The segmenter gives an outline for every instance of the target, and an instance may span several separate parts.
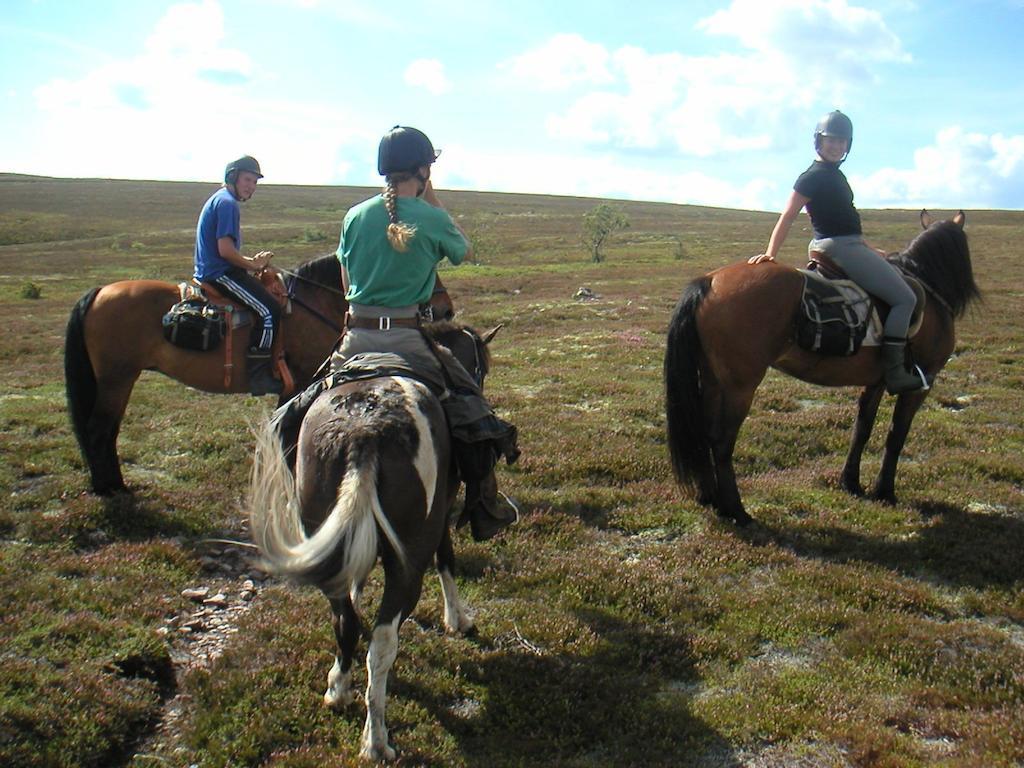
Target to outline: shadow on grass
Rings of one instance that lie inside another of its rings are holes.
[[[122,492],[110,496],[99,497],[100,509],[95,522],[110,536],[121,540],[136,541],[146,540],[156,537],[191,536],[196,534],[194,528],[157,499],[147,498],[131,492]]]
[[[793,528],[757,526],[762,532],[751,532],[752,537],[766,536],[778,544],[804,556],[818,557],[837,562],[856,560],[874,563],[911,577],[925,576],[951,585],[981,589],[993,587],[1005,589],[1024,585],[1024,521],[1007,515],[979,513],[945,502],[927,500],[917,504],[923,523],[914,537],[903,540],[872,536],[832,526]]]
[[[502,651],[459,667],[467,681],[486,690],[486,702],[468,718],[425,691],[414,690],[405,692],[424,703],[456,742],[466,765],[487,768],[504,765],[713,765],[717,768],[739,768],[741,763],[724,737],[689,711],[697,680],[684,637],[651,624],[624,622],[602,611],[590,610],[576,613],[603,640],[593,654],[552,653],[520,640],[501,640]]]

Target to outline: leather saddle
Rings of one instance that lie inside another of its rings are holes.
[[[800,270],[810,277],[816,277],[827,281],[846,284],[860,291],[870,300],[872,321],[869,325],[877,328],[879,336],[890,306],[876,297],[870,295],[854,282],[840,266],[823,251],[810,251],[806,270]],[[898,270],[906,283],[914,293],[916,298],[915,308],[912,314],[908,331],[908,337],[913,337],[919,330],[923,321],[924,309],[926,305],[927,295],[921,282],[905,272]]]
[[[233,338],[236,330],[250,325],[254,319],[252,312],[247,306],[223,293],[216,284],[205,282],[200,283],[194,279],[178,284],[181,300],[194,299],[203,299],[224,309],[228,328],[225,340],[224,385],[227,390],[231,387],[233,368]],[[275,334],[271,352],[272,365],[274,376],[282,381],[284,397],[290,396],[295,390],[294,378],[285,360],[284,333],[283,323],[280,323]],[[255,274],[262,284],[282,307],[282,315],[290,313],[290,300],[284,279],[280,272],[272,267],[268,267]]]

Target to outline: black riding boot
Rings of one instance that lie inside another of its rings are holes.
[[[283,390],[283,382],[274,376],[270,351],[254,347],[250,349],[247,355],[247,366],[249,386],[251,394],[258,396],[269,394],[280,394]]]
[[[494,468],[498,460],[503,454],[509,465],[518,459],[520,452],[516,444],[516,431],[512,426],[509,434],[499,440],[487,440],[471,443],[453,440],[454,454],[463,480],[466,486],[465,505],[456,527],[462,527],[468,520],[474,540],[481,541],[491,538],[508,526],[518,521],[519,510],[503,493],[500,500]]]
[[[468,517],[474,541],[483,541],[491,538],[507,527],[518,521],[518,508],[504,497],[499,500],[495,473],[493,469],[483,478],[466,483],[466,504],[460,524],[464,524],[463,520]]]
[[[275,411],[271,417],[271,425],[278,435],[282,449],[290,468],[294,472],[296,447],[299,433],[303,419],[317,397],[324,391],[329,388],[329,376],[313,381],[306,389],[293,397]]]
[[[906,340],[892,337],[884,337],[881,351],[883,362],[885,380],[887,391],[891,394],[896,394],[929,388],[926,377],[918,366],[914,365],[909,370],[906,363]]]

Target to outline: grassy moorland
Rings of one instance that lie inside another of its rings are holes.
[[[483,329],[503,322],[488,387],[497,408],[520,426],[523,459],[499,477],[526,512],[520,525],[496,541],[478,545],[459,533],[460,589],[477,614],[477,637],[447,638],[441,630],[440,589],[432,578],[412,619],[405,624],[389,690],[388,721],[401,766],[1014,766],[1024,762],[1024,372],[1020,320],[1024,316],[1023,213],[968,211],[968,233],[985,304],[960,324],[956,352],[916,420],[900,466],[896,507],[848,497],[837,486],[854,411],[855,391],[819,389],[772,373],[763,384],[736,451],[742,492],[759,525],[738,532],[681,495],[672,482],[664,442],[661,365],[668,314],[689,278],[760,250],[775,218],[769,214],[657,204],[621,203],[633,225],[610,244],[604,264],[591,264],[579,242],[580,221],[594,200],[476,193],[441,193],[480,244],[480,263],[444,271],[463,320]],[[356,764],[362,704],[335,715],[319,706],[333,650],[327,607],[319,594],[262,579],[239,548],[211,540],[246,538],[241,501],[252,444],[248,425],[269,413],[272,400],[200,394],[154,373],[141,376],[119,440],[132,497],[93,498],[65,412],[62,367],[63,330],[71,305],[91,286],[136,277],[185,278],[190,268],[194,219],[212,185],[0,177],[0,764],[15,766],[311,766]],[[273,249],[286,268],[331,250],[345,209],[370,190],[263,186],[242,214],[248,245]],[[916,233],[916,212],[866,211],[863,219],[872,242],[896,251]],[[865,478],[877,471],[885,429],[880,423],[865,459]],[[793,265],[801,259],[802,234],[794,231],[785,255]],[[591,301],[574,298],[580,286],[594,291]]]

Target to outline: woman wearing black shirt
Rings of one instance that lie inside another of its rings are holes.
[[[810,217],[814,234],[808,250],[823,251],[843,269],[854,282],[891,307],[885,322],[882,352],[887,390],[893,394],[922,388],[927,384],[919,371],[912,372],[906,368],[905,355],[909,324],[917,299],[898,272],[885,258],[885,253],[868,245],[863,237],[860,217],[853,203],[853,193],[845,176],[839,168],[852,146],[852,121],[840,111],[833,111],[819,121],[814,135],[817,159],[795,182],[793,191],[773,230],[766,252],[748,259],[753,264],[775,260],[797,215],[805,206]]]

